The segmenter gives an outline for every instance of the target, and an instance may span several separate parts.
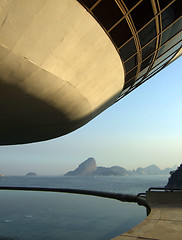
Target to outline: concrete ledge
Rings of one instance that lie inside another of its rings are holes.
[[[139,239],[157,240],[182,240],[182,192],[147,192],[147,201],[151,208],[151,212],[147,218],[142,222],[134,228],[123,234],[114,238],[113,240],[135,240]]]

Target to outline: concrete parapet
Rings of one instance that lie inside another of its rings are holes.
[[[167,191],[164,192],[160,191],[161,192],[157,191],[147,191],[146,198],[147,201],[149,205],[154,204],[178,204],[178,203],[182,204],[182,191],[175,191],[171,192]]]
[[[164,191],[166,192],[152,191],[148,191],[146,195],[147,201],[151,208],[151,212],[147,218],[137,226],[125,233],[121,235],[114,238],[113,240],[136,240],[140,239],[157,240],[182,240],[182,192],[172,192]]]

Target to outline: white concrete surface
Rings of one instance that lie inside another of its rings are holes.
[[[122,89],[124,84],[124,71],[122,62],[114,46],[102,28],[88,12],[75,0],[26,0],[26,4],[24,0],[2,0],[0,3],[0,106],[1,110],[0,127],[0,144],[11,142],[15,143],[39,141],[59,136],[67,133],[79,127],[87,122],[114,103]]]

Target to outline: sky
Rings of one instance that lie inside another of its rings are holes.
[[[182,161],[182,65],[182,57],[181,57],[118,102],[106,110],[86,125],[75,131],[67,135],[48,141],[37,143],[13,146],[0,146],[0,173],[7,175],[24,175],[29,172],[35,172],[39,175],[62,175],[68,171],[73,170],[82,162],[90,157],[94,157],[98,166],[110,167],[113,166],[120,166],[130,170],[155,164],[162,169],[176,165],[180,165]]]

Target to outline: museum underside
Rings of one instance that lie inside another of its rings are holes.
[[[87,0],[56,0],[52,1],[34,0],[25,5],[23,1],[15,0],[5,0],[0,2],[0,109],[1,113],[0,124],[0,145],[20,144],[48,140],[71,132],[82,126],[106,109],[128,94],[161,70],[174,60],[181,55],[182,27],[182,19],[181,15],[182,9],[180,0]]]

